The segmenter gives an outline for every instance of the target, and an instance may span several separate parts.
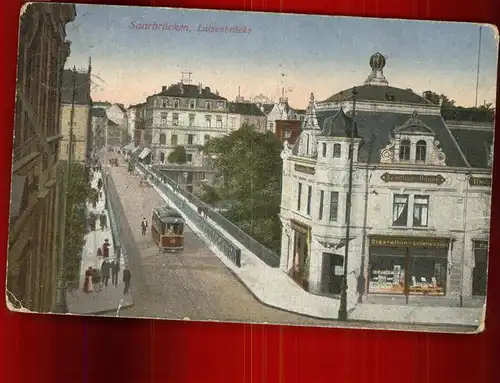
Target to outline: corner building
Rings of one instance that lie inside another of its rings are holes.
[[[370,58],[371,74],[362,86],[357,87],[355,117],[353,124],[353,88],[344,90],[321,102],[316,102],[312,93],[300,137],[293,147],[286,144],[283,153],[283,184],[281,208],[281,220],[283,225],[280,268],[308,292],[339,298],[342,280],[346,241],[349,240],[348,268],[348,310],[363,302],[443,306],[456,305],[462,296],[465,305],[482,304],[486,291],[486,266],[490,221],[491,177],[493,127],[463,127],[452,130],[441,116],[441,108],[409,90],[390,87],[383,73],[385,58],[378,53]],[[350,239],[346,238],[346,198],[348,190],[351,133],[354,137],[353,158],[353,179],[350,230]]]

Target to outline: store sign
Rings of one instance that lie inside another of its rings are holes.
[[[434,184],[441,185],[446,181],[444,177],[440,175],[429,175],[407,174],[393,174],[386,172],[381,175],[381,179],[385,182],[389,182],[412,183],[417,183]]]
[[[436,238],[406,237],[384,236],[374,236],[370,238],[370,245],[374,246],[397,247],[409,247],[428,248],[443,249],[447,249],[449,245],[449,238]]]
[[[295,171],[302,173],[311,174],[311,175],[315,174],[315,170],[314,168],[301,165],[296,164],[294,167]]]
[[[469,180],[469,185],[472,186],[482,186],[491,187],[492,185],[492,180],[491,178],[479,177],[470,177]]]

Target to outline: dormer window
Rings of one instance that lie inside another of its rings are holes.
[[[410,154],[411,144],[410,140],[406,140],[406,139],[400,141],[400,150],[399,157],[400,161],[409,161],[410,159]]]
[[[195,107],[195,101],[191,100],[189,104],[190,108],[190,109],[194,109]]]
[[[162,99],[161,101],[162,105],[162,107],[167,107],[167,100],[166,99]]]
[[[206,104],[206,108],[207,110],[211,110],[212,108],[212,103],[211,102],[207,102]]]
[[[338,143],[337,143],[333,145],[333,157],[336,158],[340,158],[341,156],[341,145]]]
[[[327,151],[327,147],[326,143],[322,143],[322,156],[325,157],[326,157]]]
[[[177,99],[175,99],[173,103],[173,107],[175,108],[179,108],[179,100]]]
[[[425,141],[423,140],[419,140],[416,144],[416,161],[421,162],[425,162],[426,158],[426,151],[427,145]]]

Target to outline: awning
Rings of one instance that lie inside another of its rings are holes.
[[[10,214],[11,224],[19,216],[20,212],[26,208],[28,203],[27,182],[27,176],[13,175],[12,179],[11,198]]]
[[[139,159],[143,160],[145,158],[151,153],[150,149],[146,148],[138,155]]]

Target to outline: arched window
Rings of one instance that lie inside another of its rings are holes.
[[[421,140],[417,142],[416,147],[416,161],[425,161],[426,159],[426,142],[423,140]]]
[[[327,150],[327,146],[326,143],[322,143],[322,153],[323,157],[326,157]]]
[[[177,99],[175,99],[173,103],[174,108],[179,108],[179,100]]]
[[[410,159],[410,147],[411,145],[409,140],[402,140],[400,143],[400,150],[399,159],[402,161],[409,161]]]
[[[335,143],[333,147],[333,157],[336,158],[340,158],[341,156],[341,145],[339,143]]]

